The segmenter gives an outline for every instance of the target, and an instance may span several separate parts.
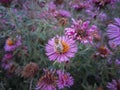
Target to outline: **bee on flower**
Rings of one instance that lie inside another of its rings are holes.
[[[63,62],[71,60],[69,59],[73,57],[74,57],[76,52],[77,52],[77,46],[74,40],[72,40],[65,36],[59,36],[55,37],[49,40],[48,43],[47,45],[46,43],[46,49],[45,47],[46,53],[46,54],[48,57],[50,61],[54,61],[57,60],[59,62]]]

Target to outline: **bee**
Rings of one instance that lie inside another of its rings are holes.
[[[61,54],[63,51],[63,46],[61,40],[57,37],[55,37],[54,42],[54,49],[57,53]]]

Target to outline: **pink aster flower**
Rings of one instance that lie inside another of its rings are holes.
[[[6,59],[4,61],[3,59],[1,65],[4,70],[8,70],[10,67],[12,63],[10,60]]]
[[[48,2],[47,8],[48,6],[48,10],[49,11],[45,11],[45,14],[47,12],[47,15],[50,16],[56,17],[58,13],[56,5],[55,6],[54,2],[50,2],[49,4]]]
[[[111,24],[108,25],[108,27],[107,34],[109,39],[109,43],[115,46],[120,45],[120,18],[115,18],[115,23]]]
[[[4,47],[5,51],[13,51],[18,47],[21,45],[21,37],[20,39],[18,36],[17,41],[15,41],[10,38],[7,39]]]
[[[69,87],[73,85],[74,81],[72,75],[71,77],[69,73],[65,73],[64,71],[58,70],[57,72],[58,76],[58,80],[57,81],[58,87],[59,89],[63,89],[65,87]]]
[[[12,57],[13,59],[13,54],[12,53],[8,53],[6,54],[5,54],[2,60],[1,64],[2,68],[4,68],[6,70],[10,67],[11,61]]]
[[[45,75],[42,76],[39,80],[37,85],[36,90],[56,90],[56,80],[55,71],[51,70],[52,71],[44,70],[45,71]]]
[[[120,90],[120,79],[118,80],[112,80],[112,82],[109,82],[107,85],[108,90]]]
[[[13,58],[13,54],[12,53],[8,53],[4,55],[3,60],[7,60],[6,59],[8,60]]]
[[[47,5],[50,11],[56,10],[57,8],[55,4],[53,3],[55,2],[49,2],[51,3],[47,3],[49,4]]]
[[[75,39],[76,35],[76,33],[75,28],[65,28],[65,35],[69,36],[67,37],[71,39]]]
[[[103,21],[107,19],[107,15],[105,13],[101,12],[98,16],[98,20],[99,18],[102,22]]]
[[[115,62],[116,65],[120,65],[120,60],[116,59]]]
[[[72,18],[73,24],[72,23],[71,27],[67,28],[65,28],[65,35],[72,39],[78,40],[82,43],[86,44],[87,43],[92,43],[94,37],[95,36],[93,35],[98,33],[97,28],[95,25],[89,26],[89,21],[87,21],[83,22],[82,20],[78,20],[76,21],[73,19]]]
[[[46,51],[46,54],[48,57],[50,61],[54,61],[57,60],[59,62],[69,61],[70,58],[74,57],[76,52],[77,52],[77,46],[74,40],[70,40],[68,37],[62,36],[59,37],[58,35],[57,37],[55,37],[49,40],[48,43],[47,45],[46,43],[46,49],[45,47]]]

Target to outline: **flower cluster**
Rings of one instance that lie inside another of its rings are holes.
[[[44,69],[45,75],[42,76],[39,80],[37,85],[36,90],[57,90],[57,86],[59,89],[62,89],[66,87],[69,87],[73,85],[73,78],[74,77],[70,76],[70,74],[60,70],[57,71],[57,75],[55,70],[49,70],[45,69],[45,71]]]
[[[14,38],[14,41],[13,39],[9,37],[6,41],[5,44],[4,48],[5,54],[2,59],[1,65],[3,69],[7,71],[8,74],[10,74],[14,73],[17,67],[17,66],[13,61],[14,55],[13,54],[16,49],[20,46],[21,46],[22,42],[21,41],[21,37],[18,37]]]
[[[7,39],[4,47],[5,51],[13,51],[22,44],[21,41],[21,37],[17,37],[19,38],[16,38],[16,41],[14,38],[14,40],[11,38],[9,38]]]

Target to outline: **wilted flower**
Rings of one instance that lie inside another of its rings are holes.
[[[115,3],[119,1],[120,0],[90,0],[92,5],[94,2],[95,6],[97,6],[98,8],[102,8],[108,5],[108,4],[113,6]]]
[[[105,90],[101,87],[97,87],[99,88],[96,90]]]
[[[72,86],[74,82],[72,81],[74,81],[72,76],[70,76],[70,74],[60,70],[58,70],[57,73],[59,77],[57,81],[58,87],[59,89],[63,89],[63,88]]]
[[[63,0],[54,0],[54,2],[56,5],[60,5],[65,1]]]
[[[94,34],[93,38],[95,42],[97,42],[101,40],[101,36],[98,34]]]
[[[7,72],[9,75],[15,73],[16,68],[17,70],[17,65],[13,63],[11,64],[10,65],[10,66],[8,70],[7,71]]]
[[[92,2],[99,6],[101,6],[101,7],[106,5],[107,4],[108,4],[112,1],[110,0],[92,0]]]
[[[70,40],[68,37],[62,36],[58,37],[60,36],[57,36],[53,38],[48,41],[48,44],[46,44],[46,54],[48,57],[50,61],[54,61],[57,60],[59,62],[69,61],[70,58],[74,57],[76,52],[77,52],[77,46],[74,40]]]
[[[103,45],[102,47],[101,45],[98,49],[98,55],[102,56],[100,57],[105,57],[110,53],[109,49],[105,46]]]
[[[58,22],[58,25],[63,26],[67,25],[68,21],[67,18],[60,18]]]
[[[22,76],[25,78],[31,78],[36,75],[39,69],[39,66],[35,63],[31,62],[25,66],[22,72]]]
[[[112,80],[112,82],[109,82],[107,85],[108,90],[120,90],[120,80]]]
[[[97,58],[101,58],[99,57],[104,58],[105,58],[112,53],[110,51],[105,45],[99,45],[101,46],[97,47],[97,52],[92,55],[92,58],[96,59]]]
[[[16,40],[14,40],[11,38],[9,38],[7,39],[4,47],[5,51],[13,51],[18,47],[21,45],[21,38],[19,37],[20,38],[16,38]]]
[[[42,76],[39,80],[37,85],[36,90],[56,90],[56,80],[55,71],[51,70],[49,72],[46,68],[44,71],[45,71],[45,75]]]
[[[114,46],[120,45],[120,18],[115,18],[114,21],[115,19],[115,23],[113,24],[109,24],[108,27],[107,33],[109,41],[109,43],[116,45]]]

